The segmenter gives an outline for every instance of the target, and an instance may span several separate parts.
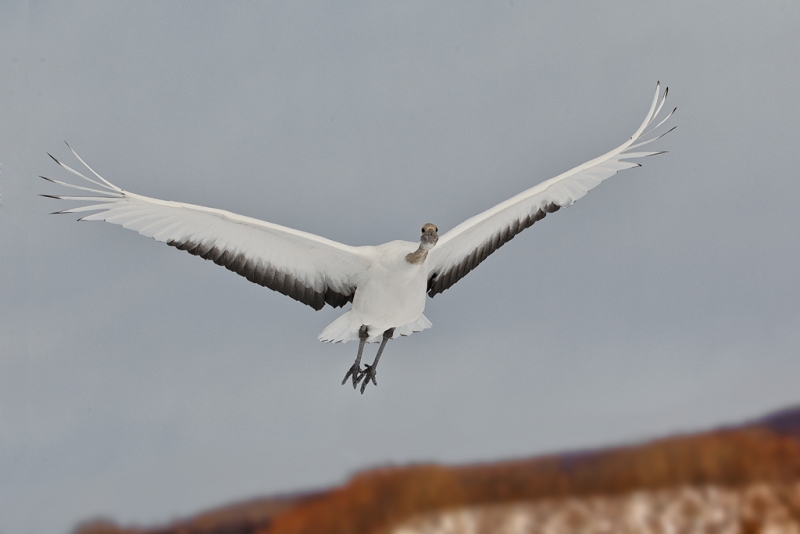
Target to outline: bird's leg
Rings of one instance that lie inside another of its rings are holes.
[[[365,344],[368,338],[368,325],[362,325],[359,330],[359,337],[360,341],[357,356],[354,363],[348,371],[342,382],[343,386],[347,381],[348,377],[352,376],[353,388],[355,389],[362,376],[362,371],[360,367],[360,363],[364,347]]]
[[[390,328],[383,333],[383,338],[375,358],[372,365],[366,364],[362,375],[364,379],[360,390],[362,395],[367,385],[371,379],[373,384],[377,386],[376,377],[376,371],[379,360],[384,349],[388,341],[392,336],[394,332],[394,328]]]

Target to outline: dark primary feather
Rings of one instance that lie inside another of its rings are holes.
[[[428,278],[428,295],[432,297],[448,289],[481,263],[490,255],[521,232],[546,216],[546,214],[558,211],[562,207],[554,203],[551,203],[521,220],[516,220],[509,226],[496,233],[469,254],[463,261],[443,272],[435,272]]]
[[[211,261],[232,271],[244,277],[249,281],[268,288],[290,297],[317,310],[321,309],[327,304],[335,308],[343,306],[352,300],[355,291],[355,287],[350,288],[350,292],[346,294],[335,291],[327,287],[322,291],[317,291],[307,286],[300,280],[275,268],[270,264],[256,258],[249,257],[244,253],[218,247],[212,242],[200,243],[189,240],[171,240],[166,243],[178,249]]]

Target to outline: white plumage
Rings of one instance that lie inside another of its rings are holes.
[[[420,243],[394,241],[378,246],[353,247],[294,229],[217,209],[151,198],[126,191],[110,183],[95,172],[73,151],[74,156],[98,179],[88,177],[53,158],[62,168],[92,183],[92,188],[44,178],[57,184],[91,193],[87,196],[45,195],[54,198],[80,201],[85,204],[57,213],[88,213],[81,220],[100,220],[119,225],[222,265],[254,282],[280,292],[318,310],[327,304],[337,308],[351,302],[351,308],[322,331],[319,340],[331,342],[361,341],[356,362],[346,378],[352,374],[354,386],[363,378],[362,391],[371,378],[375,383],[375,368],[387,339],[430,328],[431,323],[423,314],[427,295],[432,297],[453,285],[498,248],[547,214],[570,205],[618,171],[640,165],[630,160],[661,153],[635,150],[670,132],[643,141],[644,131],[656,120],[666,100],[667,90],[660,99],[660,84],[645,120],[628,141],[605,154],[531,188],[460,224],[440,237],[434,224],[425,224]],[[374,365],[360,369],[360,356],[365,342],[382,340]],[[674,109],[649,131],[656,129],[674,113]]]

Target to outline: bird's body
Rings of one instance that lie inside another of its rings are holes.
[[[367,325],[369,334],[368,342],[379,341],[384,332],[390,328],[396,328],[393,337],[408,335],[432,326],[424,316],[428,278],[427,266],[424,262],[413,264],[405,258],[419,247],[416,243],[398,240],[373,247],[358,247],[358,252],[370,261],[369,266],[359,277],[351,309],[323,330],[318,339],[328,342],[345,342],[359,339],[359,330],[362,325]]]
[[[82,220],[102,220],[119,225],[221,265],[253,282],[284,294],[318,310],[327,305],[341,307],[352,301],[351,308],[322,331],[318,339],[330,342],[360,341],[358,355],[345,380],[352,374],[354,387],[363,378],[362,393],[369,380],[375,381],[375,368],[388,339],[430,328],[431,324],[423,314],[427,296],[433,297],[449,288],[510,239],[547,215],[572,204],[601,182],[620,170],[641,166],[629,160],[661,153],[632,151],[663,136],[642,140],[643,133],[661,111],[667,95],[666,90],[659,102],[660,86],[656,87],[656,93],[645,121],[630,139],[612,151],[541,183],[463,222],[440,237],[436,226],[429,223],[422,227],[420,242],[393,241],[377,246],[353,247],[302,231],[212,208],[151,198],[126,191],[105,180],[75,155],[98,179],[89,178],[53,158],[61,167],[95,185],[86,187],[44,178],[57,184],[92,193],[88,196],[53,196],[58,199],[75,200],[87,203],[58,213],[95,212],[85,216]],[[367,341],[382,341],[374,363],[361,370],[360,358]],[[656,128],[669,118],[671,113],[649,131]]]

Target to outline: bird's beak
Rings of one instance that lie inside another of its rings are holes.
[[[428,249],[433,247],[438,241],[438,235],[434,232],[427,232],[421,235],[420,244],[423,249]]]

